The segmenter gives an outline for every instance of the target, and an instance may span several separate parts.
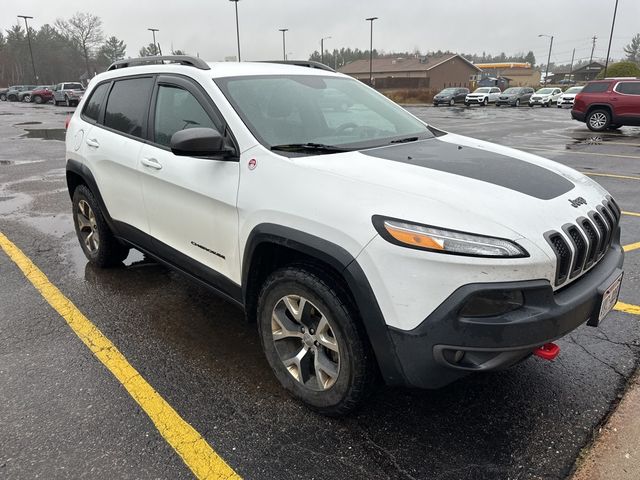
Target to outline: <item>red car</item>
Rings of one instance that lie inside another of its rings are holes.
[[[624,125],[636,126],[640,125],[640,78],[612,78],[589,82],[575,98],[574,104],[571,113],[573,119],[586,123],[589,129],[597,132],[616,129]]]
[[[38,104],[47,103],[53,99],[53,91],[49,88],[43,88],[37,89],[32,91],[30,95],[30,101]]]

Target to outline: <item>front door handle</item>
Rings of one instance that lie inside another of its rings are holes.
[[[153,169],[160,170],[162,169],[162,165],[159,163],[157,159],[153,158],[143,158],[141,162],[144,166],[148,167]]]
[[[95,139],[86,139],[86,144],[90,147],[95,148],[99,148],[100,145],[97,139],[93,138]]]

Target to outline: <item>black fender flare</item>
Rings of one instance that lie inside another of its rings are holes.
[[[66,179],[68,191],[72,201],[73,197],[74,186],[71,181],[71,177],[69,173],[79,176],[88,187],[94,195],[99,204],[105,219],[112,232],[119,237],[117,223],[113,221],[104,202],[96,181],[90,169],[84,164],[76,160],[68,159],[66,165]]]
[[[321,238],[292,228],[274,224],[266,223],[255,226],[248,236],[243,256],[242,271],[242,283],[244,303],[247,304],[247,287],[255,250],[262,244],[270,243],[286,247],[302,253],[329,265],[342,275],[354,299],[374,353],[382,376],[388,385],[402,385],[407,383],[395,350],[395,345],[374,293],[364,272],[354,257],[343,247]]]

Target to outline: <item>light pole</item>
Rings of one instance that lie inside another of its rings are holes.
[[[238,17],[238,1],[240,0],[230,0],[230,1],[235,3],[235,12],[236,24],[237,42],[237,46],[238,62],[242,61],[241,60],[240,49],[239,24]]]
[[[285,33],[289,30],[285,28],[279,29],[280,32],[282,32],[283,50],[283,60],[286,61],[287,59],[286,50],[286,46]]]
[[[369,57],[370,62],[369,69],[369,84],[371,87],[372,83],[372,69],[373,51],[372,47],[373,43],[372,39],[373,35],[373,21],[379,18],[377,17],[370,17],[365,19],[365,20],[370,22],[370,53]]]
[[[616,0],[612,22],[610,36],[605,64],[604,74],[603,77],[606,78],[609,60],[609,57],[611,48],[612,38],[614,30],[616,16],[618,4],[618,0]]]
[[[550,58],[553,44],[554,36],[552,35],[543,34],[539,34],[538,37],[545,37],[550,38],[550,44],[546,69],[544,82],[545,86],[548,82],[548,77]]]
[[[155,33],[159,31],[159,29],[153,28],[148,28],[148,30],[152,32],[153,37],[154,53],[157,56],[159,52],[159,50],[158,46],[156,42],[156,38]]]
[[[18,18],[23,18],[25,23],[26,32],[28,41],[28,45],[30,53],[31,60],[33,72],[33,75],[34,83],[38,83],[38,78],[36,72],[35,65],[30,38],[30,34],[27,20],[35,18],[31,16],[19,15],[18,14]]]
[[[320,42],[321,48],[321,63],[325,64],[324,63],[324,40],[333,38],[330,36],[326,36],[328,37],[322,37]]]

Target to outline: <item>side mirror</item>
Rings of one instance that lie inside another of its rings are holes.
[[[170,141],[170,148],[175,155],[184,156],[205,156],[224,155],[232,152],[225,146],[223,136],[215,128],[191,128],[189,129],[181,130],[174,133]]]

